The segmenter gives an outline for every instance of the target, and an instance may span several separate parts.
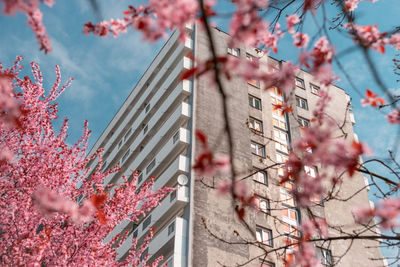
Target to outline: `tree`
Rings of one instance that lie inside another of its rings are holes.
[[[372,107],[385,114],[389,124],[400,124],[399,97],[388,91],[371,59],[371,51],[384,54],[388,48],[400,49],[400,40],[399,27],[394,26],[387,32],[380,32],[377,25],[357,25],[357,6],[365,4],[362,0],[330,1],[336,6],[334,19],[328,17],[326,10],[328,1],[316,0],[294,1],[274,1],[246,0],[232,1],[236,9],[230,17],[231,46],[243,45],[256,47],[266,55],[278,51],[278,42],[286,34],[291,35],[294,47],[299,49],[298,63],[285,63],[280,71],[270,73],[264,68],[258,68],[258,60],[250,62],[217,54],[211,30],[211,20],[219,14],[213,8],[215,1],[173,0],[154,1],[150,0],[148,5],[136,7],[131,6],[124,13],[123,19],[107,21],[95,24],[90,22],[84,25],[84,33],[106,36],[112,33],[115,37],[131,28],[141,31],[145,40],[154,41],[167,35],[169,28],[180,29],[182,41],[185,37],[184,25],[188,23],[199,23],[207,33],[211,57],[203,62],[197,61],[194,68],[183,74],[184,79],[208,73],[223,99],[225,131],[228,139],[230,164],[226,163],[226,157],[216,157],[208,146],[204,133],[197,134],[204,147],[194,167],[199,171],[209,174],[230,166],[229,179],[218,188],[223,193],[228,193],[233,200],[232,209],[245,224],[246,209],[253,204],[254,195],[243,195],[244,190],[238,190],[239,184],[234,162],[232,130],[229,124],[226,91],[221,80],[233,76],[262,81],[266,89],[272,86],[279,87],[286,97],[286,102],[275,108],[289,114],[294,100],[292,90],[295,73],[298,68],[304,68],[313,74],[320,83],[326,86],[332,85],[337,78],[333,71],[333,62],[343,71],[342,63],[330,37],[333,29],[343,32],[356,44],[350,51],[356,49],[361,50],[380,90],[386,94],[386,101],[372,90],[366,89],[363,105]],[[367,145],[356,141],[348,143],[332,134],[335,131],[343,131],[341,125],[331,120],[324,112],[330,100],[329,95],[323,91],[317,109],[313,115],[313,124],[304,130],[304,136],[294,143],[288,161],[282,164],[283,172],[281,183],[293,182],[292,194],[302,208],[307,209],[310,204],[309,198],[329,192],[325,200],[335,199],[335,193],[342,179],[326,173],[320,173],[311,185],[309,174],[304,170],[304,166],[322,165],[327,169],[332,168],[339,173],[346,173],[350,178],[357,172],[368,174],[371,179],[371,186],[376,187],[381,200],[375,208],[359,209],[354,212],[359,223],[365,223],[365,229],[369,230],[376,226],[391,231],[386,234],[375,233],[370,235],[351,234],[339,236],[338,239],[363,239],[383,240],[384,245],[394,247],[399,244],[398,229],[398,218],[400,210],[400,200],[398,196],[399,165],[395,152],[390,151],[386,162],[376,159],[360,162],[358,157],[368,153]],[[319,264],[315,259],[315,252],[310,244],[318,239],[328,241],[332,239],[324,235],[327,225],[311,216],[311,220],[303,222],[301,229],[304,237],[295,243],[279,249],[284,250],[293,245],[299,246],[294,258],[287,258],[287,265],[303,264],[313,266]],[[305,19],[311,16],[316,22],[317,34],[313,37],[302,31]],[[367,168],[371,162],[378,162],[391,173],[388,177],[371,171]],[[343,73],[355,90],[359,92],[350,77]],[[281,28],[282,17],[285,21],[286,29]],[[246,243],[258,246],[259,242],[255,241]],[[391,263],[395,263],[400,259],[396,256]],[[316,15],[321,10],[322,19]],[[394,60],[397,70],[399,60]],[[322,185],[326,182],[330,183],[328,187]],[[372,220],[373,216],[377,219],[376,223]],[[263,16],[271,13],[271,17]],[[271,253],[266,249],[265,254]]]
[[[125,240],[123,236],[116,236],[109,244],[102,241],[122,219],[136,221],[158,205],[161,199],[173,189],[163,188],[154,192],[152,180],[136,189],[137,172],[133,172],[130,178],[123,177],[125,182],[121,184],[113,184],[106,187],[102,184],[104,178],[111,174],[120,171],[118,166],[102,172],[101,149],[93,157],[99,157],[99,164],[90,174],[86,166],[91,158],[86,157],[87,144],[90,133],[85,122],[82,138],[73,145],[67,143],[68,119],[64,120],[58,131],[53,128],[57,117],[58,105],[55,101],[69,85],[72,79],[64,85],[60,86],[61,78],[59,67],[56,66],[57,79],[47,95],[43,85],[43,78],[37,63],[31,63],[33,78],[20,76],[22,58],[18,57],[13,66],[6,69],[0,68],[1,78],[1,88],[4,95],[2,99],[8,105],[3,105],[0,135],[2,150],[0,165],[0,236],[0,261],[2,265],[13,266],[31,265],[36,266],[57,266],[78,265],[103,266],[107,265],[146,264],[147,256],[142,255],[152,237],[152,231],[146,238],[145,242],[132,251],[125,263],[115,263],[114,246]],[[163,258],[154,261],[153,267]],[[136,248],[136,239],[132,244]]]

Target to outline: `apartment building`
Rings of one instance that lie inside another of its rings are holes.
[[[290,194],[290,183],[279,185],[279,174],[282,170],[277,167],[262,171],[269,164],[287,160],[291,142],[301,135],[300,126],[308,126],[313,108],[318,100],[320,87],[309,73],[300,70],[295,81],[295,99],[293,116],[283,115],[272,106],[285,100],[278,87],[263,91],[260,81],[244,81],[236,77],[223,81],[228,94],[230,121],[233,130],[235,165],[239,174],[243,177],[252,172],[258,172],[244,182],[259,196],[258,202],[260,211],[249,210],[246,216],[251,232],[238,221],[229,198],[220,196],[211,187],[227,177],[218,177],[203,179],[191,167],[201,146],[194,137],[194,129],[201,129],[208,137],[209,144],[215,152],[227,153],[227,141],[222,122],[222,99],[212,83],[205,77],[181,81],[180,76],[183,70],[191,68],[193,63],[186,55],[190,51],[198,60],[207,60],[210,55],[206,35],[193,26],[187,28],[189,37],[184,44],[179,42],[177,32],[173,33],[93,147],[91,153],[104,147],[104,169],[119,163],[121,172],[110,177],[104,183],[120,182],[123,174],[130,176],[132,170],[139,170],[138,187],[151,176],[156,176],[155,187],[170,186],[178,189],[170,194],[149,215],[138,222],[124,221],[108,238],[120,232],[128,231],[129,237],[117,250],[119,261],[127,257],[133,237],[143,241],[151,226],[156,229],[154,237],[144,254],[149,254],[150,262],[162,254],[169,266],[235,266],[240,263],[249,266],[283,266],[284,253],[280,250],[266,255],[263,250],[255,246],[246,244],[247,240],[260,241],[266,250],[272,250],[295,240],[300,234],[297,228],[302,219],[310,215],[305,211],[299,209]],[[365,247],[379,244],[364,240],[355,242],[343,241],[317,244],[317,253],[326,267],[336,262],[340,266],[379,266],[368,258],[381,258],[380,249]],[[318,217],[325,218],[329,224],[343,226],[347,232],[358,227],[350,213],[352,207],[369,203],[367,191],[363,191],[347,202],[338,201],[323,203],[321,199],[314,199],[315,205],[310,208]],[[228,46],[229,35],[215,28],[213,32],[218,54],[252,59],[257,56],[272,71],[279,69],[284,62],[262,55],[253,48],[232,48]],[[350,99],[343,89],[331,85],[329,91],[333,99],[328,114],[339,121],[346,119],[345,130],[350,136],[354,136],[353,130],[354,118],[347,108]],[[357,174],[351,179],[346,179],[341,191],[344,197],[365,186],[365,177]],[[311,175],[319,170],[311,165],[306,171]],[[97,163],[94,159],[89,165],[93,169]],[[329,232],[333,236],[339,233]]]

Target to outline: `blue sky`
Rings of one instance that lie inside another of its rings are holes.
[[[127,96],[163,44],[164,40],[151,44],[142,42],[140,33],[131,31],[116,38],[101,38],[82,34],[83,23],[96,20],[88,1],[57,1],[52,8],[42,5],[44,21],[53,44],[53,52],[46,56],[39,50],[32,32],[26,25],[24,15],[19,14],[14,17],[0,16],[0,25],[2,32],[0,47],[0,60],[6,67],[14,60],[16,55],[23,55],[25,65],[32,61],[39,62],[47,82],[50,84],[55,79],[54,64],[60,65],[64,81],[69,77],[74,77],[73,85],[60,97],[60,116],[70,118],[70,135],[74,141],[80,134],[84,119],[88,119],[92,130],[91,145],[95,141]],[[396,133],[396,127],[386,124],[384,117],[370,108],[360,108],[360,95],[351,88],[340,72],[336,68],[336,74],[343,78],[337,84],[346,90],[352,96],[355,116],[357,121],[356,130],[361,140],[366,140],[378,155],[382,155],[387,148],[391,147],[391,141]],[[397,0],[382,0],[375,3],[365,2],[360,3],[358,11],[360,24],[378,24],[381,31],[390,30],[400,11],[400,5],[396,5]],[[367,88],[380,93],[372,78],[360,52],[354,52],[340,58],[344,68],[352,77],[361,93]],[[392,61],[395,51],[389,47],[385,55],[371,52],[388,88],[399,93],[399,84],[392,73]],[[121,13],[132,1],[108,1],[107,7],[100,1],[101,13],[105,19],[120,17]],[[293,48],[291,37],[287,34],[279,44],[279,53],[270,55],[280,59],[295,61],[299,50]],[[354,43],[334,33],[332,39],[339,52],[353,45]],[[315,28],[312,18],[307,16],[304,32],[314,32]],[[218,24],[222,29],[227,30],[227,21],[219,19]],[[225,4],[220,4],[218,9],[226,12],[231,9]],[[374,14],[370,15],[370,6]]]
[[[0,16],[1,39],[0,46],[0,60],[5,66],[9,66],[17,55],[23,55],[27,71],[29,62],[34,61],[39,62],[48,88],[55,79],[54,64],[60,64],[63,82],[72,76],[75,80],[59,100],[60,117],[66,117],[70,119],[69,139],[72,144],[81,134],[84,120],[88,120],[92,134],[89,145],[94,143],[112,118],[163,44],[164,40],[151,44],[142,42],[140,33],[130,31],[116,39],[112,37],[102,38],[82,34],[83,23],[96,20],[88,1],[58,1],[51,9],[43,4],[41,8],[44,15],[44,23],[53,43],[53,53],[46,55],[40,51],[32,32],[26,25],[26,19],[24,15],[19,14],[14,17]],[[360,52],[356,51],[340,58],[345,70],[353,79],[359,91],[355,91],[344,78],[343,74],[335,67],[336,74],[342,78],[337,84],[348,92],[351,96],[357,123],[355,128],[360,140],[367,142],[374,152],[374,157],[385,158],[387,148],[393,149],[394,140],[397,136],[398,128],[387,123],[383,115],[370,108],[361,108],[360,103],[361,95],[367,87],[381,95]],[[400,12],[399,0],[381,0],[375,3],[361,2],[357,11],[359,24],[378,24],[381,32],[391,30],[393,25],[397,25]],[[389,90],[400,95],[400,86],[392,72],[393,67],[392,60],[396,52],[389,47],[384,55],[372,52],[377,68]],[[124,1],[109,0],[106,7],[104,1],[99,1],[103,19],[118,18],[130,3],[136,5],[139,1]],[[277,58],[295,62],[299,51],[293,48],[291,37],[287,35],[280,41],[278,54],[270,54]],[[354,45],[351,41],[338,34],[332,34],[332,40],[338,52]],[[308,16],[305,22],[304,31],[309,33],[316,32],[312,17]],[[230,10],[229,5],[223,3],[218,5],[218,10],[226,12]],[[227,32],[227,20],[218,20],[218,25]],[[332,17],[332,8],[327,1],[328,16]],[[377,172],[385,172],[380,168],[376,167]],[[281,22],[284,26],[284,16]]]

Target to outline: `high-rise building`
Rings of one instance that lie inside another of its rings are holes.
[[[169,266],[236,266],[242,264],[249,266],[283,266],[284,250],[274,250],[294,241],[300,234],[297,228],[302,219],[309,217],[309,212],[348,232],[360,227],[355,223],[350,211],[354,207],[369,204],[365,179],[360,173],[342,183],[339,196],[345,198],[361,190],[348,201],[329,201],[325,203],[320,199],[313,199],[315,204],[308,211],[299,209],[289,193],[291,183],[279,184],[279,175],[282,170],[278,167],[264,169],[270,164],[284,162],[290,149],[290,143],[301,135],[300,127],[309,125],[313,109],[319,98],[320,87],[311,74],[300,70],[295,80],[295,99],[293,115],[284,115],[273,109],[273,104],[283,103],[283,96],[278,87],[265,91],[259,81],[245,81],[236,77],[223,81],[227,94],[229,106],[229,122],[233,130],[234,152],[234,163],[240,178],[255,172],[245,183],[258,196],[259,211],[248,210],[245,218],[250,227],[250,231],[238,220],[229,198],[218,195],[213,187],[224,177],[202,178],[191,167],[201,146],[193,135],[197,128],[207,135],[210,147],[216,152],[227,153],[228,149],[222,114],[222,98],[211,81],[205,77],[180,81],[182,70],[191,68],[194,62],[187,56],[190,51],[199,61],[209,59],[210,53],[206,35],[194,27],[187,27],[188,37],[185,43],[179,42],[179,35],[176,31],[165,44],[93,147],[92,152],[104,147],[104,169],[119,163],[123,170],[107,179],[105,183],[120,181],[123,174],[130,176],[132,170],[139,170],[138,188],[150,177],[156,177],[155,187],[170,186],[178,189],[170,194],[148,216],[137,222],[124,222],[109,236],[128,231],[129,237],[117,250],[119,260],[127,256],[133,237],[141,241],[152,226],[156,231],[147,251],[150,261],[162,255]],[[317,254],[326,267],[336,262],[340,266],[378,266],[377,262],[369,258],[382,258],[377,242],[365,240],[343,240],[316,243]],[[217,29],[212,29],[218,54],[251,59],[257,57],[271,71],[279,69],[284,62],[262,55],[255,48],[232,48],[228,46],[229,35]],[[343,89],[332,85],[328,89],[333,101],[328,109],[329,116],[342,123],[349,139],[357,138],[353,131],[354,118],[349,107],[350,98]],[[312,177],[318,170],[318,166],[309,166],[305,171]],[[339,233],[330,228],[329,234],[336,237]],[[93,169],[97,162],[93,160],[89,166]],[[260,241],[258,245],[247,244],[256,240]]]

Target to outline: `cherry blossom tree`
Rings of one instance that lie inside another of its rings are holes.
[[[43,86],[43,78],[37,63],[31,63],[33,78],[20,76],[22,58],[18,57],[13,66],[9,68],[0,67],[2,100],[3,101],[0,134],[2,149],[0,163],[0,264],[4,266],[95,266],[141,264],[146,265],[147,256],[143,254],[152,236],[152,230],[142,244],[136,247],[136,238],[133,242],[134,249],[123,264],[115,261],[116,254],[113,247],[124,241],[124,237],[116,235],[111,242],[104,242],[104,238],[123,220],[137,221],[159,204],[161,199],[174,189],[164,188],[154,191],[152,179],[140,188],[136,188],[137,172],[133,172],[130,178],[123,177],[125,183],[103,186],[103,179],[109,175],[119,171],[118,165],[102,173],[101,149],[92,156],[99,158],[99,164],[89,176],[88,162],[92,159],[86,155],[90,132],[85,121],[82,138],[72,145],[67,144],[68,119],[64,120],[60,128],[56,130],[54,124],[57,118],[58,105],[55,101],[69,85],[72,79],[61,85],[60,67],[56,66],[57,79],[47,94]],[[157,266],[162,257],[151,264]]]
[[[275,72],[269,72],[267,68],[259,68],[259,62],[218,55],[211,30],[213,24],[212,19],[219,15],[215,8],[216,0],[149,0],[147,5],[130,6],[122,14],[122,18],[97,23],[87,22],[83,28],[83,33],[105,37],[109,35],[117,36],[131,29],[142,32],[144,40],[153,42],[167,36],[170,29],[178,29],[183,42],[186,37],[185,25],[197,23],[207,35],[211,56],[204,62],[194,59],[197,65],[181,75],[183,79],[207,74],[223,99],[223,116],[229,151],[227,155],[215,155],[207,142],[207,138],[200,130],[196,134],[203,147],[193,168],[206,176],[228,173],[230,179],[213,187],[202,180],[204,185],[216,190],[224,197],[231,197],[233,211],[245,225],[248,209],[254,208],[255,195],[250,192],[241,181],[252,176],[240,177],[235,168],[234,159],[233,130],[229,122],[227,94],[221,79],[234,76],[249,80],[261,80],[265,88],[278,87],[285,96],[285,102],[274,108],[293,117],[291,105],[294,100],[293,83],[297,70],[302,68],[310,72],[325,87],[332,85],[339,78],[333,71],[333,64],[343,71],[343,75],[357,92],[362,94],[343,70],[341,61],[330,37],[333,30],[344,32],[362,52],[378,88],[366,88],[362,106],[372,106],[389,124],[400,125],[399,96],[393,95],[384,84],[371,59],[371,52],[385,54],[388,49],[400,50],[400,28],[395,26],[386,32],[381,32],[378,25],[361,25],[357,23],[357,8],[367,1],[357,0],[314,0],[294,1],[232,0],[235,10],[230,16],[230,46],[242,45],[255,47],[265,55],[278,52],[279,42],[287,33],[293,40],[293,49],[299,49],[298,62],[288,62]],[[338,192],[343,179],[350,179],[358,172],[368,175],[371,181],[370,185],[376,188],[381,199],[374,208],[355,207],[354,217],[365,228],[355,233],[343,233],[334,237],[326,236],[326,229],[331,227],[311,214],[295,231],[302,232],[301,238],[275,250],[296,250],[284,259],[287,266],[320,266],[312,243],[321,241],[366,239],[380,241],[383,246],[395,247],[399,245],[399,226],[400,200],[398,196],[400,167],[395,152],[389,151],[388,161],[373,159],[362,162],[360,156],[369,154],[368,145],[361,142],[345,140],[346,134],[342,125],[325,114],[331,99],[328,92],[321,90],[321,97],[313,114],[311,126],[304,129],[302,137],[292,143],[287,162],[267,166],[265,170],[278,166],[284,169],[279,181],[282,185],[289,184],[291,195],[301,208],[310,211],[310,198],[339,199]],[[71,176],[65,177],[54,186],[40,180],[47,194],[42,194],[38,191],[30,192],[30,196],[45,213],[56,211],[79,223],[87,222],[84,215],[90,218],[94,215],[94,222],[108,222],[106,210],[102,206],[106,199],[101,183],[102,175],[99,171],[93,180],[99,192],[86,189],[85,195],[90,196],[78,206],[71,201],[67,206],[59,204],[48,207],[49,200],[58,198],[58,194],[65,193],[60,188],[68,182],[84,176],[82,167]],[[5,14],[21,11],[28,14],[28,23],[33,29],[42,48],[49,52],[48,38],[45,34],[37,8],[39,1],[3,1]],[[19,103],[10,101],[11,87],[3,85],[1,91],[5,104],[4,123],[22,124],[20,117],[24,118],[26,110]],[[309,17],[314,18],[318,32],[315,36],[303,31],[304,20]],[[373,172],[367,167],[372,163],[379,163],[390,172],[389,176]],[[17,150],[9,149],[7,144],[2,153],[2,159],[9,163]],[[312,179],[304,166],[323,166],[322,171]],[[243,238],[242,243],[263,248],[265,255],[272,252],[257,241]],[[337,15],[333,18],[328,17],[325,10],[328,3],[336,5]],[[2,73],[1,79],[5,85],[13,77],[15,70]],[[205,224],[205,229],[212,235],[223,242],[229,243]],[[317,13],[321,9],[323,14],[323,23],[318,23]],[[74,148],[79,149],[87,138],[85,133],[82,141]],[[374,231],[376,227],[387,230],[384,234]],[[332,170],[343,175],[337,176],[323,170]],[[399,61],[395,59],[395,70],[399,70]],[[78,195],[70,194],[70,199],[77,199]],[[273,14],[272,19],[263,15],[269,13]],[[395,264],[400,257],[395,257],[391,263]],[[50,95],[58,94],[55,88]],[[51,6],[52,1],[42,1]],[[59,132],[65,134],[66,126]],[[336,132],[343,132],[339,139]],[[22,125],[13,129],[24,129]],[[37,145],[36,139],[31,145]],[[19,160],[17,155],[14,160]]]

